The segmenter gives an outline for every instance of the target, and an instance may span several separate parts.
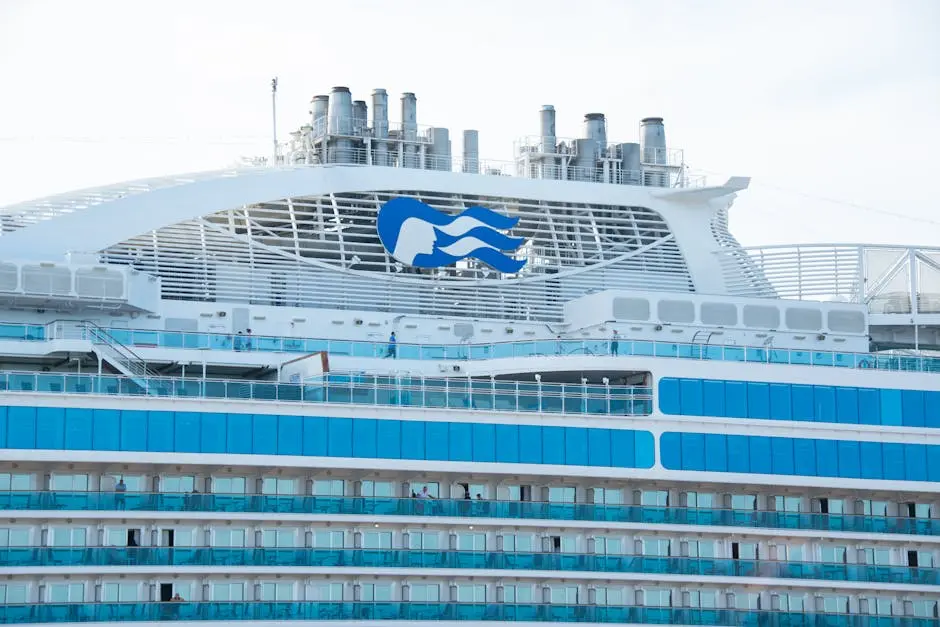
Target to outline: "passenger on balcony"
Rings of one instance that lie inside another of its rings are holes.
[[[385,357],[397,358],[397,340],[396,335],[394,331],[392,331],[389,338],[388,342],[387,351]]]
[[[115,498],[116,506],[120,509],[125,509],[125,495],[127,488],[125,483],[121,477],[118,482],[115,486]]]
[[[614,356],[618,356],[619,346],[619,335],[616,329],[613,332],[610,344],[610,354]]]

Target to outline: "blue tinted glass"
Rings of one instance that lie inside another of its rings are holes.
[[[731,381],[725,381],[725,408],[727,416],[741,418],[747,417],[747,385],[745,382]]]
[[[925,427],[925,392],[914,390],[902,390],[902,422],[904,426],[913,427]]]
[[[849,387],[840,387],[836,389],[836,415],[838,423],[854,424],[859,423],[858,389]]]
[[[747,382],[747,415],[752,418],[761,419],[766,419],[770,417],[770,388],[769,384],[765,383]]]
[[[861,472],[859,443],[851,441],[841,441],[838,443],[839,465],[839,476],[850,478],[859,478]]]
[[[703,415],[703,400],[704,394],[702,381],[693,379],[682,379],[680,382],[680,398],[681,414],[698,416]]]
[[[773,473],[772,462],[771,438],[758,436],[749,436],[750,452],[750,472],[755,473],[769,474]]]
[[[776,420],[791,420],[793,417],[791,406],[791,386],[788,384],[770,384],[770,418]]]
[[[703,413],[707,416],[722,417],[726,416],[725,403],[725,395],[724,382],[718,381],[706,380],[703,384],[704,399],[703,408]]]

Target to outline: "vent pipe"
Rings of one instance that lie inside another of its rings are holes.
[[[430,128],[431,142],[429,149],[429,158],[425,168],[433,170],[451,171],[452,167],[451,162],[451,149],[448,128]]]
[[[551,105],[544,105],[541,110],[540,115],[540,121],[541,139],[539,151],[543,153],[556,153],[556,116],[554,107]]]
[[[352,99],[350,91],[347,87],[333,87],[329,99],[329,130],[330,134],[350,135],[352,130],[352,120],[353,116],[352,107]]]
[[[604,113],[587,113],[584,119],[584,137],[595,142],[597,148],[595,154],[595,160],[603,156],[606,150],[607,138],[606,120]]]
[[[357,136],[363,136],[368,126],[368,108],[366,102],[361,100],[353,101],[352,109],[353,117],[353,134]]]
[[[387,138],[389,133],[388,110],[388,98],[386,90],[379,88],[372,91],[372,124],[373,146],[373,165],[385,166],[388,165],[387,145],[383,140]]]
[[[641,178],[641,153],[640,144],[636,143],[622,143],[618,147],[621,160],[622,178],[621,183],[632,185],[639,185]]]
[[[476,130],[465,130],[463,133],[463,164],[462,171],[465,173],[479,173],[479,132]]]
[[[327,124],[329,105],[329,96],[325,95],[317,95],[313,97],[311,110],[312,118],[313,136],[318,137],[325,135],[327,131]]]
[[[416,107],[416,97],[414,93],[406,92],[401,95],[401,126],[402,138],[404,142],[403,150],[404,154],[404,161],[403,166],[413,168],[418,167],[417,150],[417,130]]]
[[[348,136],[352,135],[353,125],[353,108],[350,90],[346,87],[333,87],[329,101],[329,135],[339,135]],[[352,139],[344,138],[332,138],[328,147],[328,163],[350,163],[355,161],[352,145]]]
[[[640,137],[643,163],[659,165],[667,165],[665,131],[662,117],[646,117],[641,122],[641,130]]]

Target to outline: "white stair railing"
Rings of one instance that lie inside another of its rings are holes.
[[[91,342],[96,353],[126,376],[132,379],[145,390],[149,389],[149,379],[157,377],[160,375],[147,367],[145,360],[115,338],[110,333],[93,322],[85,320],[81,322],[84,333],[84,338]]]

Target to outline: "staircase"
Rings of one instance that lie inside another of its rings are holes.
[[[85,320],[80,322],[83,338],[91,341],[93,350],[97,355],[135,383],[143,390],[149,393],[151,383],[150,379],[158,377],[159,374],[149,369],[143,359],[126,346],[121,343],[107,331],[93,322]]]

